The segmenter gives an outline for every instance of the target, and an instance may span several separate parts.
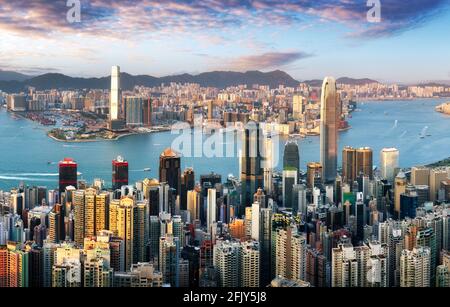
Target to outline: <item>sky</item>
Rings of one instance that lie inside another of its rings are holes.
[[[320,79],[329,75],[337,77],[370,78],[386,82],[414,83],[435,80],[450,80],[450,0],[329,0],[204,0],[198,1],[186,0],[0,0],[0,69],[36,75],[50,72],[82,77],[98,77],[110,75],[111,65],[119,65],[124,73],[160,76],[187,73],[195,74],[216,70],[246,71],[251,70],[269,71],[279,69],[285,71],[298,80]],[[80,22],[69,22],[67,15],[73,16],[67,1],[80,4]],[[379,7],[379,14],[371,14]]]

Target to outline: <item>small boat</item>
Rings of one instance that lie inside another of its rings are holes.
[[[146,172],[150,172],[151,170],[151,168],[144,168],[145,173]]]
[[[428,126],[425,126],[419,135],[420,135],[420,138],[423,139],[427,136],[428,136],[427,134]]]

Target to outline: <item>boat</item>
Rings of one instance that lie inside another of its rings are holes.
[[[422,139],[429,135],[427,134],[428,126],[425,126],[422,130],[420,134],[420,138]]]
[[[144,168],[145,173],[146,172],[150,172],[151,170],[151,168]]]

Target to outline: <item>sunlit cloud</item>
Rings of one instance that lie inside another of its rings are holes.
[[[311,57],[313,55],[303,52],[298,51],[296,52],[270,52],[262,54],[256,55],[243,56],[222,61],[224,62],[224,67],[228,67],[233,70],[241,71],[256,70],[265,70],[270,69],[279,68],[305,58]]]

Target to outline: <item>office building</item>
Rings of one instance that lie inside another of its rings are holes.
[[[405,193],[407,184],[407,180],[406,176],[403,172],[399,172],[397,176],[395,178],[395,183],[394,192],[395,196],[394,203],[394,208],[396,215],[397,218],[399,218],[401,213],[400,214],[401,209],[400,198],[401,194]]]
[[[321,182],[322,174],[322,166],[320,163],[316,162],[309,162],[307,165],[307,186],[310,190],[314,187],[316,182],[319,183]]]
[[[207,206],[207,222],[206,224],[208,233],[209,232],[211,232],[211,228],[214,223],[217,222],[217,199],[216,201],[217,194],[217,190],[215,189],[208,189]]]
[[[125,107],[125,117],[126,125],[132,127],[139,127],[143,125],[143,102],[142,98],[138,97],[127,97],[124,99]]]
[[[159,181],[162,183],[166,183],[175,190],[175,195],[179,195],[181,188],[181,162],[180,155],[174,151],[170,148],[166,148],[160,155],[159,173]]]
[[[340,99],[334,78],[330,77],[326,77],[323,82],[321,97],[321,111],[320,134],[320,160],[323,170],[323,174],[322,178],[325,183],[329,183],[334,182],[337,174],[338,142],[338,132],[341,114]]]
[[[181,181],[180,202],[180,210],[187,210],[187,197],[188,191],[194,190],[195,186],[195,174],[193,168],[186,168],[181,176]]]
[[[366,176],[370,179],[373,179],[373,154],[371,149],[366,147],[356,149],[352,147],[344,147],[342,154],[342,176],[343,182],[347,183],[351,185],[356,181],[358,177]]]
[[[283,165],[283,169],[286,170],[297,170],[298,173],[300,169],[300,163],[299,148],[297,142],[293,141],[288,141],[284,148]]]
[[[411,169],[411,184],[414,185],[422,185],[429,186],[430,176],[430,168],[422,166],[413,166]]]
[[[298,182],[298,171],[295,169],[289,170],[291,169],[285,169],[283,172],[283,179],[282,183],[283,191],[282,197],[283,195],[283,206],[287,208],[292,208],[293,206],[293,188]]]
[[[388,182],[393,183],[396,175],[396,170],[398,169],[399,165],[399,151],[395,148],[385,148],[381,150],[380,157],[380,167],[381,177],[388,180]]]
[[[129,167],[128,162],[123,159],[123,157],[119,156],[114,160],[112,162],[112,186],[113,190],[121,189],[122,186],[128,185],[128,177]]]
[[[73,159],[69,158],[65,158],[64,160],[59,163],[59,192],[62,193],[65,191],[66,187],[70,186],[77,187],[77,163],[74,162]]]
[[[241,207],[238,211],[238,215],[244,214],[244,208],[251,205],[253,201],[253,195],[258,189],[263,187],[263,174],[261,152],[263,133],[258,123],[250,122],[245,125],[242,138],[241,175],[241,190],[242,194],[241,199]]]
[[[438,196],[442,181],[446,181],[449,177],[449,172],[447,168],[441,167],[443,168],[437,168],[431,169],[430,174],[430,201],[434,201],[438,200]]]

